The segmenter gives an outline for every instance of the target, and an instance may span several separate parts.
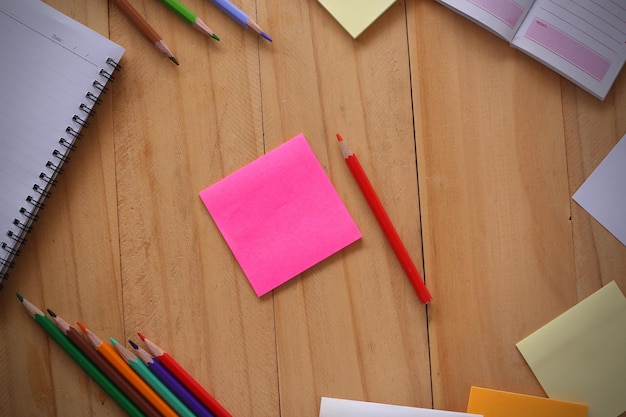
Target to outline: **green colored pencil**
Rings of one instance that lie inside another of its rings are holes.
[[[199,31],[219,41],[220,39],[199,17],[189,9],[183,5],[180,1],[176,0],[160,0],[181,17],[189,24]]]
[[[118,351],[120,355],[141,378],[164,400],[170,405],[172,409],[182,417],[195,417],[195,415],[169,388],[135,355],[126,348],[118,343],[114,338],[109,338]]]
[[[65,350],[67,354],[81,366],[93,380],[97,382],[120,406],[128,415],[132,416],[143,417],[144,415],[116,386],[112,384],[108,378],[96,367],[92,363],[83,353],[79,351],[49,318],[40,310],[18,293],[17,297],[27,311],[42,328]]]

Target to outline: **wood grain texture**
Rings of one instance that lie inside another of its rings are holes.
[[[355,42],[332,20],[317,2],[300,2],[297,6],[274,0],[259,12],[268,16],[276,42],[271,51],[261,54],[264,131],[269,149],[301,131],[305,133],[364,235],[362,240],[275,291],[276,323],[281,416],[315,416],[322,396],[356,398],[407,405],[431,406],[425,313],[344,162],[335,137],[338,130],[348,140],[363,164],[371,168],[369,173],[408,247],[420,265],[419,217],[411,106],[411,96],[405,25],[387,23],[404,21],[404,5],[398,2],[374,27]]]
[[[317,417],[322,396],[460,411],[465,410],[471,385],[545,396],[514,344],[613,279],[626,292],[626,249],[570,198],[626,131],[626,76],[622,73],[605,101],[599,101],[487,31],[431,0],[400,0],[355,41],[317,1],[242,0],[236,3],[275,39],[271,44],[239,26],[206,0],[184,2],[221,37],[220,43],[204,37],[154,0],[128,0],[160,33],[181,64],[178,68],[157,51],[111,2],[46,1],[127,48],[117,76],[28,240],[0,300],[0,416],[122,415],[121,409],[36,326],[12,297],[17,291],[41,308],[50,308],[70,322],[80,320],[102,338],[135,339],[138,330],[172,354],[236,417]],[[258,299],[198,196],[198,192],[299,133],[303,132],[364,236],[361,240]],[[435,299],[427,308],[420,304],[343,159],[335,138],[339,131],[357,155]]]

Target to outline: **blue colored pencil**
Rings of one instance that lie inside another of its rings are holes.
[[[215,417],[200,401],[177,380],[170,372],[151,355],[145,350],[129,339],[129,343],[135,350],[137,355],[154,375],[166,386],[193,412],[199,417]]]
[[[261,36],[267,40],[271,42],[272,40],[259,26],[259,25],[246,14],[238,8],[228,0],[210,0],[214,4],[230,17],[242,26],[246,27],[251,29]]]

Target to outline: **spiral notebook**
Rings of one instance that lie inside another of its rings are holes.
[[[0,0],[0,288],[14,262],[50,192],[91,113],[112,77],[124,52],[122,47],[38,0]]]

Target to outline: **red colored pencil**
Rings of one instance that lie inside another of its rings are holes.
[[[336,134],[337,138],[347,165],[366,199],[370,207],[399,261],[421,302],[426,304],[433,299],[424,283],[424,282],[400,238],[388,215],[369,180],[356,156],[343,140],[340,134]]]
[[[199,400],[217,417],[231,417],[233,416],[216,401],[194,378],[165,351],[148,339],[142,333],[137,334],[143,341],[148,349],[157,360],[171,373]]]

